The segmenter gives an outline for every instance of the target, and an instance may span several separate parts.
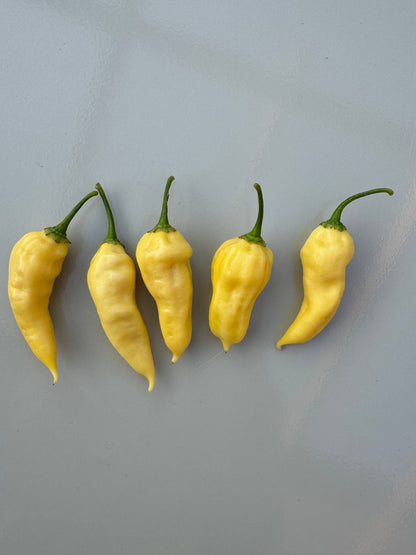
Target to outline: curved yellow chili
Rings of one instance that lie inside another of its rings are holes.
[[[213,292],[209,310],[209,325],[212,333],[221,340],[225,352],[227,352],[232,344],[241,342],[247,331],[252,310],[256,299],[266,285],[270,277],[273,263],[273,254],[261,237],[261,229],[263,218],[263,199],[260,185],[254,184],[258,195],[259,209],[256,224],[250,233],[228,240],[221,245],[216,252],[212,261],[211,274]]]
[[[299,312],[294,321],[276,345],[278,349],[287,344],[302,343],[307,342],[321,332],[333,317],[338,309],[345,287],[345,273],[346,267],[354,255],[354,241],[340,220],[343,209],[351,202],[359,198],[376,193],[385,192],[392,196],[393,190],[385,188],[378,188],[353,195],[341,203],[334,212],[330,219],[320,224],[311,234],[306,241],[300,252],[303,269],[303,278],[304,298]]]
[[[48,308],[50,298],[56,278],[60,274],[64,260],[67,254],[69,241],[66,235],[69,224],[74,216],[86,201],[98,193],[94,191],[84,197],[59,225],[42,230],[26,234],[16,243],[12,250],[9,263],[8,293],[11,306],[17,323],[25,339],[35,355],[50,371],[53,377],[53,385],[58,381],[57,352],[53,323]]]
[[[133,261],[117,238],[113,217],[108,201],[101,186],[97,184],[96,188],[100,194],[105,207],[108,219],[108,234],[91,261],[87,276],[88,286],[104,331],[112,345],[133,369],[148,378],[148,392],[153,390],[155,379],[155,370],[148,332],[136,303],[135,297],[136,279],[136,269]]]
[[[192,253],[192,248],[179,231],[175,230],[168,222],[167,205],[169,190],[174,179],[172,175],[167,181],[164,194],[161,214],[158,224],[139,240],[136,251],[136,257],[143,280],[148,290],[156,302],[161,330],[165,343],[172,353],[172,363],[176,362],[189,345],[192,333],[192,305],[193,293],[192,274],[190,260]]]

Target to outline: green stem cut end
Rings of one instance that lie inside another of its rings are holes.
[[[238,237],[247,241],[265,246],[267,245],[261,236],[261,232],[263,220],[264,208],[264,204],[263,199],[262,190],[259,184],[255,182],[254,187],[256,189],[258,197],[258,214],[256,222],[251,232]]]
[[[332,215],[328,220],[319,224],[326,228],[333,228],[343,232],[346,228],[340,220],[343,209],[349,204],[353,201],[366,196],[378,193],[386,193],[390,195],[390,196],[394,194],[393,190],[389,188],[376,188],[374,189],[368,190],[354,195],[349,197],[340,204],[335,210]]]
[[[73,218],[79,210],[85,203],[88,200],[92,197],[98,195],[97,191],[92,191],[83,198],[69,213],[58,225],[51,227],[45,228],[45,234],[51,237],[55,242],[60,243],[70,243],[70,242],[66,235],[67,229]]]
[[[177,231],[169,224],[168,217],[168,205],[169,193],[171,185],[175,178],[172,176],[170,176],[167,181],[164,192],[161,214],[159,220],[157,224],[150,232],[162,231],[166,232]]]

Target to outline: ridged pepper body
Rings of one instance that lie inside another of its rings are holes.
[[[281,339],[275,344],[279,350],[285,344],[303,343],[309,341],[322,331],[335,315],[343,295],[345,287],[345,274],[346,268],[354,254],[354,241],[340,220],[342,212],[347,205],[356,200],[365,196],[383,192],[392,195],[393,191],[388,188],[379,188],[362,192],[347,198],[337,207],[330,218],[319,225],[309,236],[300,252],[303,269],[303,281],[304,297],[298,314],[293,322]]]
[[[346,230],[342,231],[332,228],[325,228],[320,224],[310,235],[301,250],[300,254],[303,270],[303,280],[304,298],[298,314],[294,321],[284,335],[277,344],[278,349],[284,344],[303,343],[315,337],[329,322],[335,314],[341,301],[345,287],[345,274],[346,268],[354,254],[354,243],[352,237]]]
[[[192,274],[190,260],[192,253],[192,248],[180,232],[173,228],[168,221],[168,201],[170,188],[175,177],[169,176],[165,187],[160,217],[156,226],[139,240],[136,250],[136,257],[143,280],[148,290],[156,302],[161,330],[165,343],[172,353],[172,363],[176,362],[189,345],[192,333],[192,311],[193,291]]]
[[[143,280],[148,290],[156,302],[161,330],[165,343],[172,353],[172,362],[176,362],[189,345],[192,334],[192,307],[193,289],[190,259],[192,255],[192,248],[179,231],[175,230],[166,231],[161,230],[147,232],[138,243],[136,251],[137,260]]]
[[[108,229],[107,236],[96,252],[91,261],[87,276],[88,287],[96,308],[102,327],[110,342],[117,351],[135,371],[145,376],[148,380],[148,392],[153,390],[155,379],[155,370],[148,332],[136,303],[135,293],[136,289],[136,268],[133,260],[127,253],[117,237],[113,215],[109,202],[101,185],[97,183],[96,187],[101,197],[107,215]]]
[[[57,353],[54,329],[49,310],[49,302],[56,278],[60,274],[64,260],[68,252],[69,241],[66,235],[67,229],[74,216],[89,198],[96,196],[98,192],[94,191],[85,196],[58,225],[46,228],[41,231],[30,232],[24,235],[14,246],[11,252],[9,263],[8,294],[11,306],[17,323],[25,339],[35,355],[50,371],[53,377],[53,385],[58,381],[57,358]]]
[[[209,325],[212,333],[220,339],[226,353],[232,344],[241,342],[247,331],[254,303],[270,278],[273,260],[273,252],[266,246],[248,241],[242,238],[234,238],[224,242],[218,249],[213,258],[211,269],[211,275],[213,290],[212,298],[209,310]]]
[[[58,378],[57,363],[57,351],[53,324],[48,307],[50,298],[56,278],[60,274],[64,260],[68,251],[68,243],[58,243],[42,231],[26,233],[15,245],[12,250],[9,263],[9,272],[8,293],[11,306],[17,323],[25,339],[35,355],[51,372],[55,384]]]
[[[136,271],[134,263],[121,244],[103,243],[98,249],[91,261],[87,276],[88,287],[104,331],[113,346],[135,371],[145,376],[149,381],[148,391],[153,389],[155,378],[155,369],[147,330],[135,300],[136,278]]]

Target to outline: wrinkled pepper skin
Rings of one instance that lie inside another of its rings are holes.
[[[190,342],[192,334],[192,303],[193,291],[190,258],[192,254],[192,248],[179,231],[173,231],[168,233],[161,231],[147,233],[139,242],[136,251],[137,260],[143,280],[149,292],[156,302],[161,330],[166,345],[172,353],[172,362],[175,363],[187,348]]]
[[[53,385],[58,381],[57,358],[57,351],[53,324],[49,310],[49,302],[56,278],[61,272],[62,266],[68,252],[69,241],[66,237],[66,229],[75,214],[88,198],[98,193],[94,192],[86,196],[63,221],[57,226],[40,231],[31,232],[23,236],[15,245],[12,250],[9,262],[8,294],[11,306],[17,323],[25,339],[35,355],[50,371],[53,377]]]
[[[148,379],[148,391],[152,391],[155,381],[155,369],[147,330],[135,300],[136,278],[136,272],[134,263],[121,244],[102,243],[92,260],[87,275],[87,280],[90,293],[96,307],[99,318],[104,331],[112,345],[133,369]]]
[[[110,342],[117,351],[135,371],[146,377],[148,381],[148,392],[152,391],[155,383],[155,367],[147,329],[136,303],[135,293],[136,287],[136,270],[134,262],[116,236],[111,212],[108,203],[101,186],[97,183],[97,188],[104,202],[109,218],[109,232],[106,239],[99,247],[90,264],[87,275],[87,283],[103,329]]]
[[[167,203],[170,186],[174,178],[170,176],[166,185],[161,216],[159,222],[155,228],[147,233],[139,240],[136,250],[136,258],[145,286],[156,302],[161,331],[166,345],[172,353],[172,363],[176,362],[186,349],[191,341],[192,331],[192,310],[193,292],[192,273],[190,261],[193,250],[181,233],[170,226],[167,219]]]
[[[394,193],[391,189],[373,189],[348,198],[339,205],[330,219],[322,223],[311,233],[301,250],[300,255],[303,268],[303,281],[304,297],[298,315],[283,336],[276,344],[278,349],[287,344],[304,343],[318,335],[332,319],[338,308],[344,292],[346,267],[354,256],[354,240],[340,221],[341,213],[347,204],[361,197],[380,192]]]
[[[273,259],[272,251],[268,248],[239,238],[233,238],[222,244],[216,252],[212,261],[211,276],[213,288],[213,293],[209,311],[209,325],[213,334],[221,340],[225,352],[228,352],[231,345],[242,341],[246,334],[255,301],[268,282],[271,274]]]
[[[57,351],[53,324],[48,307],[50,298],[56,278],[60,274],[64,260],[68,251],[68,243],[57,243],[43,231],[27,233],[17,242],[12,251],[9,264],[9,281],[8,288],[9,298],[16,321],[25,339],[35,355],[51,372],[54,384],[58,381],[57,358]]]
[[[303,268],[303,280],[304,298],[298,314],[294,321],[284,335],[276,345],[280,349],[284,344],[303,343],[310,340],[323,330],[336,313],[345,289],[345,274],[346,268],[354,254],[354,242],[349,232],[325,228],[320,224],[311,234],[300,251],[300,255]]]
[[[263,214],[263,202],[260,185],[254,184],[259,196],[259,216],[253,231],[245,235],[227,240],[219,247],[214,256],[211,267],[211,276],[213,292],[209,310],[209,325],[212,333],[221,340],[225,352],[228,352],[231,345],[242,341],[246,334],[255,301],[266,285],[270,278],[273,261],[273,253],[260,237]]]

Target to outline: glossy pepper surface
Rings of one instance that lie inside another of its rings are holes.
[[[155,379],[155,370],[148,332],[135,300],[136,278],[136,270],[133,260],[126,252],[124,247],[117,238],[112,212],[102,187],[98,183],[96,187],[100,194],[105,207],[108,219],[108,231],[107,236],[92,259],[87,275],[88,286],[104,331],[112,345],[133,369],[147,378],[148,382],[148,392],[153,390]]]
[[[172,363],[176,362],[189,345],[192,333],[192,311],[193,289],[190,259],[192,255],[192,248],[180,232],[169,225],[167,207],[170,187],[175,177],[171,176],[167,181],[164,193],[161,215],[158,224],[139,240],[136,251],[136,256],[143,280],[148,290],[156,302],[161,330],[165,343],[172,353]]]
[[[261,231],[263,216],[263,198],[260,186],[256,183],[254,186],[257,192],[259,205],[257,221],[252,231],[244,235],[225,241],[218,249],[213,258],[211,269],[213,292],[209,310],[209,325],[212,333],[221,340],[225,352],[227,352],[232,344],[241,342],[247,331],[253,307],[256,299],[266,285],[270,277],[273,261],[273,254],[262,238]]]
[[[294,321],[276,345],[280,349],[285,344],[302,343],[307,342],[321,332],[334,316],[340,303],[345,287],[345,275],[346,267],[354,255],[354,241],[340,220],[343,209],[351,202],[368,195],[385,192],[392,196],[393,190],[386,188],[378,188],[356,194],[348,198],[337,207],[330,219],[320,224],[309,236],[300,252],[303,269],[303,278],[304,298],[299,312]]]
[[[53,377],[53,385],[58,381],[57,358],[57,351],[53,324],[49,311],[49,301],[56,278],[60,274],[64,260],[67,254],[69,241],[66,235],[67,229],[73,217],[87,200],[98,193],[95,190],[81,200],[60,224],[24,235],[15,245],[12,250],[9,263],[8,293],[11,306],[17,323],[25,339],[35,355],[50,371]]]

